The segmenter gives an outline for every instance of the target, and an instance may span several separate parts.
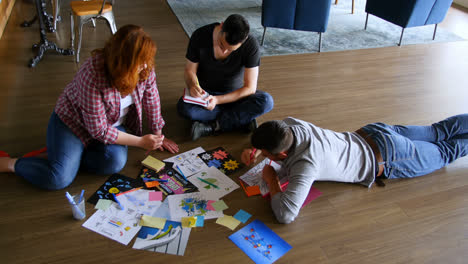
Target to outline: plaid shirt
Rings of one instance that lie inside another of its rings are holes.
[[[118,135],[118,130],[112,126],[120,117],[120,101],[121,95],[110,83],[105,73],[103,59],[102,55],[96,55],[86,60],[77,73],[71,83],[69,83],[59,98],[56,106],[55,111],[60,118],[86,146],[94,139],[102,142],[106,144],[114,144]],[[165,123],[161,115],[159,94],[157,88],[155,72],[153,70],[147,79],[138,83],[136,88],[131,95],[135,104],[131,105],[124,124],[128,132],[138,135],[142,135],[142,108],[148,117],[149,124],[149,128],[155,133],[159,132],[163,127]]]

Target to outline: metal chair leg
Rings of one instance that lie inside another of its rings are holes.
[[[265,27],[264,30],[263,36],[262,37],[261,46],[263,46],[264,42],[264,40],[266,32],[267,27]]]
[[[59,14],[58,16],[60,9],[60,1],[58,0],[51,0],[51,2],[53,6],[53,29],[56,30],[57,26],[57,22],[60,21]]]
[[[433,35],[433,40],[435,40],[436,33],[438,24],[435,24],[435,27]]]
[[[74,19],[73,12],[70,12],[70,28],[71,26],[70,30],[71,34],[70,32],[71,45],[71,49],[74,50],[75,42],[74,44],[75,36],[75,32],[74,21],[75,23]]]
[[[80,22],[78,34],[79,34],[78,39],[78,46],[76,52],[76,62],[79,63],[80,55],[81,45],[82,37],[82,33],[83,23],[84,25],[83,20],[80,20]]]
[[[318,48],[318,52],[321,52],[321,48],[322,38],[322,32],[319,32],[319,41]]]
[[[369,13],[366,13],[365,27],[364,30],[368,29],[367,28],[368,21]]]
[[[406,28],[402,28],[402,32],[400,38],[400,42],[399,40],[398,46],[401,46],[403,36],[404,32],[404,29]]]
[[[115,25],[115,20],[112,12],[108,12],[110,13],[104,13],[102,17],[106,20],[111,30],[112,34],[115,34],[117,30],[116,23]]]

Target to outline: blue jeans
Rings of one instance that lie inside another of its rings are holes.
[[[211,111],[201,106],[183,102],[183,98],[179,99],[177,106],[179,114],[183,117],[190,120],[199,121],[203,123],[218,121],[221,131],[230,131],[241,128],[249,124],[254,119],[272,110],[274,104],[273,99],[270,94],[257,90],[255,94],[246,97],[231,103],[218,105]]]
[[[428,174],[443,167],[457,159],[468,154],[468,114],[463,114],[450,117],[442,121],[433,124],[429,126],[393,126],[380,123],[367,124],[363,129],[376,143],[382,155],[385,168],[383,175],[387,178],[410,178]]]
[[[127,146],[117,145],[109,145],[96,141],[92,141],[86,148],[81,141],[60,119],[54,111],[50,118],[47,131],[47,152],[48,158],[44,159],[36,157],[23,158],[19,158],[15,165],[15,173],[38,187],[51,190],[63,189],[72,183],[80,168],[92,173],[103,174],[111,174],[119,172],[125,166],[127,159]],[[121,131],[125,131],[123,127],[116,127]]]

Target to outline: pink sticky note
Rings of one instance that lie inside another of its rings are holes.
[[[206,209],[211,211],[215,211],[214,206],[213,208],[212,203],[216,202],[213,200],[209,200],[207,201],[207,205]]]
[[[149,192],[149,201],[161,201],[162,199],[162,192],[158,191],[154,192]]]
[[[322,193],[316,188],[312,186],[310,190],[309,191],[308,195],[301,208],[305,206],[311,202],[313,200],[314,200],[319,197]]]

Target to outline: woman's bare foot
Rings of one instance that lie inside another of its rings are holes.
[[[16,158],[4,157],[0,157],[0,172],[14,172],[14,167],[17,160]]]

